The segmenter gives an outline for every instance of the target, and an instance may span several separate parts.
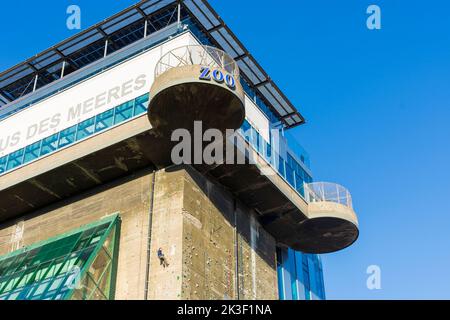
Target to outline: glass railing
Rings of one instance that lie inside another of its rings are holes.
[[[339,184],[324,182],[316,182],[312,183],[308,183],[305,185],[306,197],[307,202],[332,202],[336,203],[352,208],[352,200],[350,192],[345,188]]]
[[[249,97],[268,118],[272,124],[280,121],[264,102],[263,102],[252,88],[248,84],[242,77],[240,77],[241,81],[240,82],[244,90]],[[186,18],[188,19],[183,20],[183,24],[194,34],[201,44],[205,45],[213,46],[215,45],[210,40],[197,26],[190,18]]]
[[[7,155],[0,158],[0,175],[33,161],[39,158],[52,153],[63,148],[94,135],[146,113],[148,106],[149,98],[149,94],[144,95],[115,107],[66,129],[63,130]]]
[[[155,70],[155,79],[170,69],[180,67],[193,65],[208,66],[212,68],[218,68],[224,70],[237,79],[239,78],[239,68],[235,61],[226,53],[224,51],[211,46],[203,45],[187,45],[172,50],[163,55],[157,63]]]
[[[262,156],[265,160],[287,183],[303,197],[305,198],[305,192],[304,183],[312,183],[312,177],[306,171],[301,164],[292,157],[288,160],[286,156],[282,156],[279,151],[274,148],[273,144],[267,142],[255,128],[254,129],[246,119],[239,132],[258,154]]]

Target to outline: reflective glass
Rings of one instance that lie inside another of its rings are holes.
[[[133,115],[133,109],[134,101],[130,101],[132,102],[127,102],[115,108],[115,115],[114,124],[117,124],[122,122],[132,117]]]
[[[39,141],[35,143],[26,147],[25,150],[24,163],[26,163],[38,158],[40,154],[40,150],[42,141]]]
[[[134,114],[135,116],[138,115],[145,113],[147,110],[149,102],[149,94],[146,94],[146,95],[139,97],[135,99],[135,107]]]
[[[98,132],[103,130],[113,125],[114,115],[114,110],[112,109],[107,111],[106,111],[98,115],[97,115],[96,119],[95,132]]]
[[[76,138],[77,141],[82,139],[93,134],[94,132],[95,117],[90,118],[78,124],[78,128]]]
[[[0,173],[2,173],[6,171],[6,167],[7,159],[9,157],[5,156],[0,158]]]
[[[58,133],[55,134],[42,140],[42,144],[41,149],[40,156],[50,153],[56,150],[58,145]]]
[[[323,279],[323,273],[320,259],[318,255],[308,254],[295,251],[291,249],[277,248],[277,269],[279,296],[280,300],[300,300],[325,299],[325,293]]]
[[[0,300],[10,300],[14,299],[25,300],[37,299],[42,300],[47,299],[52,300],[72,298],[76,298],[81,295],[73,291],[82,290],[81,298],[88,298],[103,299],[112,297],[111,286],[114,257],[107,252],[105,239],[109,239],[108,244],[115,255],[115,250],[111,243],[116,243],[116,234],[115,229],[118,222],[118,216],[111,218],[86,226],[66,235],[51,239],[41,244],[37,244],[17,251],[0,258]]]
[[[61,148],[66,146],[76,141],[76,135],[77,127],[76,125],[61,131],[60,135],[58,147]]]
[[[24,149],[21,149],[17,151],[10,154],[8,158],[8,161],[6,170],[10,170],[19,166],[22,164],[24,152]]]

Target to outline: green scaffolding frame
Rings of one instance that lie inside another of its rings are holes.
[[[117,267],[117,255],[119,242],[120,218],[117,213],[106,218],[81,227],[66,233],[29,246],[0,257],[0,300],[102,300],[114,299]]]

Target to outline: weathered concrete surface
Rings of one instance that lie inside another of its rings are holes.
[[[151,240],[150,274],[149,299],[277,299],[277,292],[275,252],[276,243],[273,237],[263,231],[252,212],[242,205],[238,204],[233,196],[221,187],[207,179],[189,166],[166,168],[156,173]],[[158,248],[162,249],[170,265],[166,269],[161,265],[156,253]],[[252,228],[258,233],[254,235]],[[238,269],[238,279],[235,273]]]
[[[150,169],[93,189],[88,192],[59,202],[10,222],[0,225],[0,238],[4,242],[0,247],[0,255],[69,231],[112,214],[119,213],[122,220],[119,247],[116,299],[277,299],[275,253],[276,240],[262,229],[254,213],[242,204],[230,193],[206,178],[189,166],[165,168],[153,174]],[[169,263],[167,268],[162,267],[156,253],[161,247]],[[18,230],[17,226],[23,226],[23,234],[16,237],[10,236]],[[150,240],[150,252],[146,251]]]
[[[190,299],[277,299],[276,256],[276,244],[274,238],[264,231],[258,222],[254,213],[236,200],[231,194],[192,169],[187,167],[185,178],[184,204],[183,211],[184,218],[183,235],[183,298]],[[236,269],[238,274],[236,279]]]
[[[58,151],[0,176],[0,222],[2,222],[39,209],[58,201],[63,200],[87,190],[152,165],[148,153],[152,152],[150,146],[151,140],[147,136],[151,127],[145,115],[125,123],[105,132],[88,138],[67,148]]]
[[[301,223],[299,227],[299,231],[305,240],[301,243],[301,250],[305,252],[313,252],[326,253],[338,251],[349,246],[355,242],[359,235],[358,222],[356,215],[352,208],[338,203],[326,201],[310,202],[308,208],[309,218]]]
[[[145,282],[149,213],[152,175],[151,171],[144,171],[138,175],[134,175],[103,186],[75,197],[62,201],[23,217],[19,220],[0,225],[0,237],[3,241],[13,239],[8,235],[15,232],[17,223],[23,223],[23,236],[19,237],[18,241],[7,241],[0,246],[0,256],[20,247],[26,246],[64,233],[112,214],[119,213],[122,221],[121,226],[118,262],[116,294],[116,299],[143,299]]]
[[[151,245],[150,256],[150,263],[148,299],[181,299],[182,277],[182,247],[183,233],[182,235],[183,221],[182,209],[183,205],[184,173],[183,171],[166,172],[165,170],[156,171],[152,211]],[[157,255],[158,248],[162,248],[164,254],[168,261],[169,265],[166,269],[161,265]]]
[[[245,118],[244,92],[238,78],[234,80],[236,84],[234,89],[229,88],[224,80],[220,83],[212,79],[208,80],[200,80],[201,70],[201,65],[189,65],[170,69],[156,78],[150,91],[151,98],[148,113],[149,121],[157,131],[169,133],[174,129],[183,128],[191,129],[194,121],[202,121],[204,128],[212,128],[222,130],[240,128]],[[225,70],[219,69],[224,75],[228,74]],[[212,70],[210,76],[212,77]]]

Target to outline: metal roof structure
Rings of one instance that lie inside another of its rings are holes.
[[[67,233],[21,249],[0,257],[0,300],[66,300],[70,299],[79,300],[102,300],[111,299],[114,293],[110,282],[115,280],[113,276],[117,254],[117,230],[120,223],[118,215],[110,217],[82,227]]]
[[[5,71],[0,73],[0,108],[21,98],[28,94],[94,62],[103,58],[107,55],[125,47],[138,40],[169,25],[189,18],[194,21],[203,34],[216,46],[222,49],[236,60],[241,71],[241,75],[258,96],[280,120],[286,128],[291,128],[306,122],[302,116],[243,45],[206,0],[143,0],[115,15],[73,36],[21,63]]]

